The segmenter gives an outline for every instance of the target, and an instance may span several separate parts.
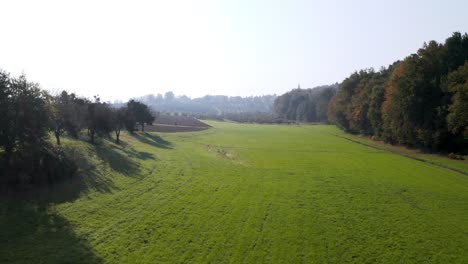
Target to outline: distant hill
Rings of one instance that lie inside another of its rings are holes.
[[[219,115],[223,114],[240,113],[253,112],[270,113],[273,109],[273,104],[276,98],[276,95],[270,95],[246,97],[242,97],[238,96],[234,97],[219,95],[209,95],[199,98],[192,99],[186,96],[174,96],[173,92],[168,92],[163,96],[160,94],[156,96],[152,94],[140,97],[135,99],[148,105],[154,110],[162,112],[176,112],[198,114],[212,114]]]

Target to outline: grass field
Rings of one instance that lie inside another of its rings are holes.
[[[0,263],[264,263],[468,263],[468,175],[468,162],[450,160],[437,156],[418,154],[419,161],[375,145],[365,139],[347,135],[331,126],[244,125],[231,123],[209,122],[213,128],[199,132],[187,133],[122,135],[123,144],[119,146],[105,140],[96,147],[83,142],[65,140],[65,145],[74,147],[81,158],[82,178],[32,194],[3,195],[0,204]]]

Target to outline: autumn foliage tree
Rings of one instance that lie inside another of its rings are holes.
[[[369,78],[373,71],[372,69],[370,70],[364,70],[354,73],[342,82],[328,109],[329,113],[328,115],[330,120],[340,128],[346,131],[357,133],[360,129],[359,121],[362,111],[364,111],[359,104],[359,100],[362,100],[363,94],[365,92],[359,92],[362,90],[366,90],[367,88],[365,83]]]
[[[429,150],[462,151],[468,151],[466,143],[460,144],[460,137],[465,134],[466,120],[467,113],[464,107],[467,103],[466,94],[466,80],[467,72],[463,65],[468,61],[468,35],[456,32],[442,44],[432,41],[424,44],[418,52],[407,57],[402,62],[398,61],[386,68],[382,68],[378,73],[372,70],[363,70],[353,73],[341,83],[336,95],[332,98],[328,107],[328,114],[330,121],[342,129],[349,132],[377,136],[389,142],[413,146]]]

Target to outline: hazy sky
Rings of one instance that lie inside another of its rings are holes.
[[[233,1],[179,1],[175,0],[157,1],[42,1],[0,0],[0,68],[16,75],[24,72],[30,80],[40,83],[43,88],[54,91],[64,89],[89,97],[98,93],[104,100],[126,99],[146,94],[170,91],[195,97],[209,94],[243,95],[281,94],[300,84],[304,88],[341,81],[357,69],[387,65],[416,51],[427,40],[443,41],[454,31],[468,32],[468,0],[434,1],[426,0],[358,1],[354,0],[328,1],[271,1]]]

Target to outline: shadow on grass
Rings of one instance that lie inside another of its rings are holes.
[[[102,193],[110,193],[120,188],[114,184],[111,171],[116,172],[128,177],[142,177],[140,174],[140,168],[138,160],[158,160],[153,154],[146,152],[138,151],[128,146],[124,147],[107,142],[103,142],[96,145],[87,145],[89,153],[85,154],[72,148],[68,150],[78,165],[79,169],[74,177],[63,182],[54,184],[49,186],[45,185],[33,191],[38,194],[36,198],[45,201],[43,202],[58,203],[73,201],[81,195],[92,191]]]
[[[121,145],[118,146],[114,145],[111,146],[113,150],[117,151],[121,151],[126,155],[131,158],[137,159],[140,160],[157,160],[157,158],[151,153],[142,151],[138,151],[130,147],[121,144]]]
[[[70,223],[64,218],[47,210],[47,204],[44,204],[39,201],[27,201],[23,199],[9,195],[8,197],[2,197],[0,204],[0,263],[103,263],[102,259],[94,252],[92,248],[86,240],[75,233]]]
[[[99,158],[109,165],[111,169],[126,176],[134,177],[139,175],[140,169],[139,163],[136,161],[141,160],[143,161],[148,160],[158,160],[152,153],[141,151],[136,150],[130,147],[119,146],[112,144],[107,145],[98,145],[94,146],[95,152]]]
[[[107,146],[96,145],[94,148],[95,152],[99,158],[103,161],[108,164],[111,169],[117,172],[127,176],[132,176],[137,174],[139,170],[139,167],[137,162],[133,160],[124,153],[118,149],[111,146]]]
[[[133,158],[134,158],[142,160],[157,160],[155,156],[152,153],[140,151],[130,150],[124,150],[125,153],[129,156]]]
[[[80,168],[73,178],[51,185],[10,187],[12,186],[0,186],[0,263],[102,263],[103,261],[93,250],[91,245],[87,242],[86,237],[81,237],[75,233],[71,224],[62,216],[50,211],[50,205],[73,201],[90,193],[110,193],[119,189],[112,177],[112,172],[116,172],[129,177],[140,177],[140,170],[139,161],[150,160],[158,160],[152,153],[137,150],[126,144],[117,145],[103,140],[96,145],[82,144],[70,145],[67,151]],[[137,139],[145,140],[150,144],[162,147],[169,147],[170,143],[159,138],[138,134]]]
[[[143,143],[148,144],[155,147],[165,149],[172,149],[172,143],[164,139],[159,136],[154,134],[144,133],[135,133],[133,134],[129,134],[133,137]]]
[[[81,197],[86,197],[87,193],[110,193],[120,188],[115,185],[112,176],[113,171],[129,177],[140,177],[140,167],[138,161],[158,160],[152,153],[137,150],[126,144],[117,145],[103,140],[96,145],[82,145],[70,146],[67,152],[73,157],[79,168],[77,173],[73,178],[52,185],[36,186],[23,186],[16,188],[0,186],[0,263],[102,263],[103,261],[93,250],[91,245],[87,242],[86,237],[81,237],[74,232],[73,227],[65,218],[49,210],[51,204],[57,204],[73,201]],[[139,140],[157,147],[170,148],[170,143],[156,136],[144,134],[134,136]]]

